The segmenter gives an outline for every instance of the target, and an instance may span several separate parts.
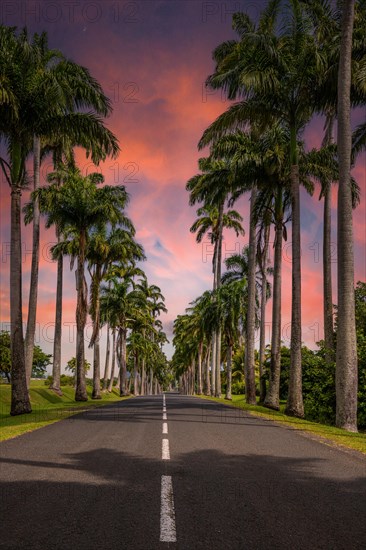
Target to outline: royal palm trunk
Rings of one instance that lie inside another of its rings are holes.
[[[227,354],[227,383],[226,394],[225,399],[230,400],[232,399],[232,355],[233,351],[232,342],[228,343]]]
[[[219,219],[217,251],[216,260],[216,289],[220,288],[221,284],[221,274],[222,252],[223,226],[224,202],[222,202],[219,207]],[[219,326],[216,331],[216,349],[215,372],[216,377],[215,392],[215,397],[221,398],[221,329]]]
[[[352,142],[350,114],[351,60],[353,27],[354,21],[354,0],[343,0],[342,31],[338,80],[338,145],[339,167],[338,215],[337,236],[338,272],[338,317],[336,367],[336,426],[352,432],[357,432],[357,353],[355,315],[353,234],[351,180],[351,152]]]
[[[101,399],[100,382],[100,307],[99,282],[101,279],[101,270],[100,266],[96,266],[96,270],[95,274],[97,290],[96,291],[95,305],[94,318],[94,328],[93,332],[94,348],[93,375],[93,386],[92,399]]]
[[[140,391],[140,395],[145,395],[145,386],[146,374],[145,363],[145,359],[143,356],[141,363],[141,372]]]
[[[121,367],[121,355],[120,344],[121,342],[120,337],[120,333],[118,330],[118,335],[116,341],[116,359],[117,367],[116,382],[115,389],[118,390],[120,389],[120,385]]]
[[[21,185],[13,184],[11,190],[11,244],[10,267],[10,310],[11,332],[11,379],[12,383],[11,398],[11,415],[17,415],[31,412],[31,408],[27,386],[26,377],[22,317],[22,260],[21,237]]]
[[[268,249],[270,229],[268,224],[265,229],[265,239],[262,259],[261,264],[261,282],[262,286],[261,291],[261,308],[260,331],[259,365],[260,373],[260,402],[263,403],[265,399],[266,393],[265,368],[264,364],[265,360],[265,318],[267,298],[267,265]]]
[[[203,347],[203,343],[201,340],[199,344],[198,355],[198,371],[197,376],[198,374],[197,385],[197,394],[200,395],[202,394],[202,361]]]
[[[134,363],[134,395],[137,396],[139,395],[138,388],[138,352],[135,352]]]
[[[61,253],[57,260],[57,272],[56,295],[55,327],[54,337],[53,354],[52,381],[51,389],[61,395],[62,393],[60,385],[61,367],[61,350],[62,328],[62,305],[63,283],[63,257]],[[60,242],[60,236],[58,230],[57,233],[58,242]]]
[[[85,352],[84,335],[87,313],[87,294],[86,283],[84,273],[86,242],[86,233],[84,230],[80,232],[80,238],[78,259],[77,272],[77,297],[76,320],[77,335],[76,352],[76,384],[75,401],[85,401],[88,399],[86,389],[85,370],[84,366],[85,360]]]
[[[149,394],[151,395],[153,392],[153,380],[154,376],[152,367],[150,368],[149,385]]]
[[[52,379],[51,389],[61,396],[62,392],[60,383],[61,371],[61,355],[62,333],[62,307],[63,285],[63,256],[61,253],[57,259],[57,272],[56,293],[55,316],[55,330],[54,335],[53,356]],[[60,243],[61,237],[59,228],[56,224],[56,232],[57,242]],[[58,181],[58,186],[61,186],[61,181]]]
[[[279,410],[279,401],[281,361],[281,290],[282,268],[282,237],[283,233],[282,220],[282,214],[276,224],[274,263],[273,284],[272,317],[271,352],[269,385],[264,404],[269,408]]]
[[[110,352],[110,333],[109,326],[107,323],[107,339],[106,350],[105,365],[104,369],[103,386],[103,392],[107,389],[109,373]]]
[[[289,388],[286,409],[286,413],[293,416],[300,417],[304,416],[302,389],[302,365],[301,352],[302,338],[301,315],[301,249],[300,226],[300,201],[299,178],[299,169],[298,164],[291,164],[291,193],[292,215],[292,298],[291,321],[291,350],[290,359]],[[296,149],[296,134],[292,130],[292,147]],[[293,161],[297,162],[297,155],[295,152]]]
[[[99,332],[95,340],[93,350],[93,386],[92,399],[101,399],[100,382],[100,337]]]
[[[115,369],[116,351],[116,331],[114,327],[112,330],[112,353],[111,372],[110,379],[108,385],[107,391],[111,393],[113,386]]]
[[[27,382],[29,388],[33,362],[34,340],[35,336],[38,287],[39,257],[40,233],[40,216],[38,198],[33,200],[33,232],[32,255],[31,272],[28,311],[28,317],[25,341],[25,362]],[[34,168],[34,192],[39,188],[40,176],[40,138],[34,135],[33,142]]]
[[[127,330],[123,328],[121,331],[120,337],[121,345],[120,343],[121,349],[121,359],[120,382],[120,395],[123,396],[127,395],[127,370],[126,366],[127,350],[126,346]]]
[[[324,304],[323,308],[324,326],[325,359],[328,364],[334,361],[334,339],[333,316],[332,282],[332,276],[331,233],[331,191],[330,186],[325,190],[324,197],[324,227],[323,250],[323,282]]]
[[[251,193],[250,218],[249,247],[248,268],[248,303],[246,329],[245,365],[245,386],[246,402],[249,404],[256,404],[255,372],[254,355],[255,331],[256,273],[256,226],[254,218],[254,208],[257,192],[254,186]]]
[[[205,395],[209,396],[211,393],[210,372],[210,357],[211,349],[210,345],[207,345],[207,349],[205,363],[205,391]]]
[[[326,363],[331,364],[334,360],[334,337],[333,314],[332,281],[332,266],[331,243],[331,187],[330,182],[326,182],[324,193],[323,233],[324,231],[323,242],[323,307],[324,329],[325,357]],[[332,144],[333,124],[334,118],[333,114],[329,114],[327,118],[327,129],[325,137],[323,141],[323,146],[328,146]]]
[[[217,341],[216,338],[216,334],[214,334],[213,333],[211,347],[212,345],[211,360],[211,396],[215,396],[216,394],[216,389],[215,391],[216,385],[216,345]]]

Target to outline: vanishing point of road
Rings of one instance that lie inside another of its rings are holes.
[[[153,550],[168,549],[191,550],[317,550],[349,550],[366,548],[366,459],[360,454],[325,444],[286,427],[210,401],[168,393],[164,396],[139,397],[88,411],[0,444],[0,548],[6,550],[113,550]]]

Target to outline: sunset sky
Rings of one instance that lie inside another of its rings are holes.
[[[128,213],[137,228],[137,240],[144,246],[147,258],[142,267],[147,273],[150,284],[157,284],[165,295],[168,314],[162,316],[166,333],[171,337],[172,324],[177,314],[183,313],[188,304],[205,290],[212,287],[211,257],[208,242],[198,245],[189,229],[195,218],[195,209],[189,207],[185,183],[197,170],[198,151],[197,144],[204,130],[229,104],[219,92],[205,92],[204,83],[206,78],[213,70],[212,51],[220,42],[235,37],[231,27],[231,14],[240,9],[256,18],[264,1],[203,2],[194,0],[168,1],[48,1],[42,2],[30,0],[26,2],[2,0],[0,10],[0,21],[7,25],[27,26],[31,33],[44,30],[48,32],[50,47],[59,49],[68,57],[89,69],[112,99],[114,111],[106,123],[119,139],[122,151],[117,161],[108,160],[101,168],[107,184],[125,184],[131,197]],[[312,198],[302,192],[303,342],[312,347],[323,335],[322,306],[322,205],[317,188]],[[42,228],[42,257],[40,271],[37,342],[51,354],[52,349],[56,280],[56,265],[50,258],[49,249],[55,241],[54,231]],[[9,269],[10,199],[8,186],[2,179],[1,184],[1,318],[3,330],[9,327]],[[366,280],[365,253],[365,197],[366,185],[365,154],[358,159],[354,174],[362,190],[361,204],[354,215],[356,280]],[[63,367],[75,353],[75,278],[65,260],[64,321],[62,360]],[[289,345],[291,289],[291,235],[284,248],[283,283],[283,341]],[[230,233],[225,234],[224,255],[239,251],[247,243],[249,204],[247,195],[234,206],[243,215],[246,237],[238,239]],[[24,231],[23,293],[24,321],[26,316],[31,259],[31,232],[28,227]],[[318,147],[322,141],[323,121],[318,119],[305,130],[307,147]],[[336,243],[336,191],[333,195],[333,239]],[[78,160],[84,172],[94,170],[79,151]],[[365,120],[365,110],[359,110],[352,119],[355,124]],[[336,302],[336,248],[334,248],[334,298]],[[269,301],[267,312],[268,338],[270,334],[271,306]],[[46,162],[42,170],[43,177],[51,168]],[[172,349],[171,345],[165,348],[169,357]],[[87,357],[90,361],[93,353],[87,349]],[[24,203],[28,200],[29,193],[24,193]]]

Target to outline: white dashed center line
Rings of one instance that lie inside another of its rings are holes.
[[[167,413],[165,412],[163,412],[163,420],[167,420]]]
[[[170,459],[169,440],[165,438],[163,439],[162,440],[162,459],[165,460],[170,460]]]
[[[161,479],[161,505],[160,528],[160,542],[176,542],[176,533],[175,518],[174,503],[172,481],[172,477],[163,475]]]
[[[165,421],[163,424],[163,426],[162,433],[164,434],[168,434],[168,425]]]

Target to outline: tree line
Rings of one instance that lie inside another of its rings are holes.
[[[146,259],[143,248],[135,239],[135,227],[125,213],[130,197],[123,185],[103,185],[103,176],[97,172],[84,175],[76,164],[75,147],[81,147],[96,166],[108,157],[116,158],[120,150],[118,139],[106,126],[104,119],[112,113],[112,105],[99,83],[86,68],[65,57],[61,51],[49,47],[47,33],[29,35],[27,31],[0,25],[0,138],[7,152],[0,160],[1,169],[10,190],[11,200],[10,309],[10,355],[12,394],[10,415],[16,415],[31,412],[29,388],[35,349],[34,344],[38,296],[39,254],[41,218],[56,231],[57,243],[52,249],[53,258],[57,261],[55,320],[51,390],[60,393],[63,284],[64,257],[68,257],[76,276],[76,381],[75,400],[87,400],[85,373],[85,329],[88,313],[92,319],[93,331],[89,347],[93,347],[93,399],[100,399],[102,390],[111,389],[118,368],[118,385],[121,395],[159,392],[169,373],[169,367],[162,347],[166,339],[158,314],[166,310],[161,289],[149,284],[145,274],[136,264]],[[22,213],[26,224],[32,223],[32,262],[26,332],[23,336],[21,237]],[[102,325],[107,326],[107,347],[103,379],[101,384],[100,330]],[[49,157],[53,164],[53,172],[47,176],[47,185],[40,187],[40,166]],[[31,202],[21,209],[22,192],[32,182]],[[29,173],[28,159],[33,160],[33,174]],[[128,369],[133,373],[133,385],[128,379]]]
[[[207,232],[213,246],[213,288],[195,300],[175,322],[173,363],[183,392],[221,396],[222,362],[226,363],[225,382],[227,399],[231,398],[231,366],[234,351],[241,350],[244,357],[245,394],[247,403],[256,405],[258,392],[260,401],[269,408],[280,409],[281,349],[282,246],[287,239],[287,223],[291,222],[292,278],[291,339],[285,413],[299,417],[304,417],[302,326],[300,185],[311,195],[319,188],[324,209],[323,228],[323,298],[324,340],[322,344],[324,368],[333,370],[336,399],[335,420],[337,427],[357,432],[358,370],[355,307],[353,229],[353,212],[360,200],[360,188],[350,172],[359,154],[366,147],[366,124],[360,124],[352,134],[350,118],[352,109],[366,104],[366,2],[349,0],[335,4],[327,0],[269,0],[256,22],[243,12],[234,13],[232,23],[238,38],[223,42],[212,51],[216,70],[206,79],[206,86],[213,90],[221,89],[233,103],[204,132],[198,144],[199,150],[209,147],[209,155],[199,160],[199,173],[187,181],[190,205],[200,204],[197,220],[191,228],[199,242]],[[232,228],[238,235],[243,233],[240,214],[231,208],[244,193],[250,196],[249,244],[242,254],[226,261],[227,272],[221,277],[223,228]],[[332,301],[331,245],[331,192],[333,183],[338,189],[337,222],[337,319]],[[308,150],[303,139],[304,131],[316,115],[324,119],[324,134],[321,148]],[[267,299],[272,295],[272,330],[270,349],[266,352],[264,327]],[[258,361],[259,380],[256,384],[255,329],[260,326]],[[270,232],[274,233],[274,266],[269,266]],[[337,140],[333,137],[337,123]],[[270,353],[269,365],[265,354]]]

